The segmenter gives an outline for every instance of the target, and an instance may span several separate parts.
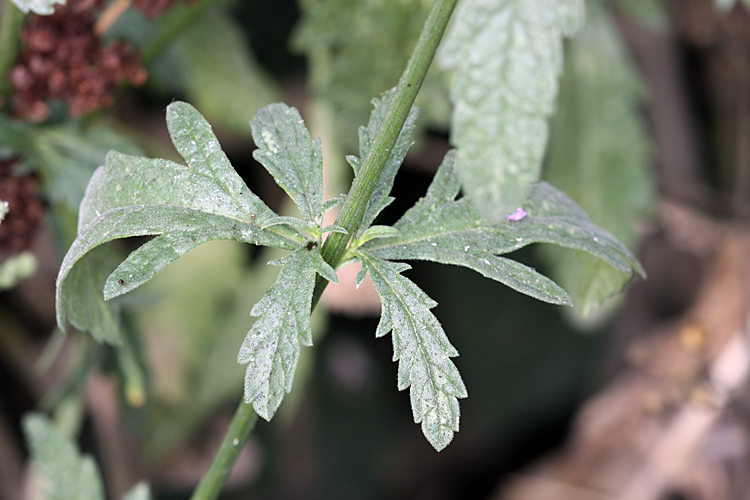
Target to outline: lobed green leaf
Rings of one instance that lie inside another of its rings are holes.
[[[392,200],[389,196],[398,170],[409,148],[412,144],[411,135],[414,128],[418,113],[417,107],[413,107],[410,111],[394,146],[390,153],[370,198],[361,225],[362,229],[356,237],[360,236],[374,221],[377,216]],[[348,156],[347,158],[353,169],[356,177],[359,173],[361,160],[365,159],[370,151],[374,140],[385,118],[389,106],[395,96],[396,89],[394,88],[383,94],[382,98],[376,98],[371,101],[374,107],[367,125],[359,128],[359,159],[355,156]]]
[[[499,221],[525,200],[531,183],[538,182],[548,134],[547,119],[553,112],[557,90],[557,79],[563,66],[562,36],[574,33],[583,19],[583,0],[466,0],[457,7],[453,20],[439,53],[438,62],[443,68],[455,70],[451,86],[451,98],[454,105],[451,129],[451,141],[458,149],[457,163],[465,192],[482,214],[489,219]]]
[[[132,253],[109,277],[105,286],[107,298],[112,298],[139,286],[181,255],[204,242],[215,239],[228,239],[288,249],[297,248],[304,240],[299,234],[284,226],[263,229],[265,223],[276,215],[255,195],[251,192],[233,169],[206,120],[190,104],[175,102],[167,108],[167,123],[175,147],[187,162],[183,165],[166,160],[131,157],[114,152],[109,153],[104,165],[94,173],[80,207],[78,236],[64,258],[57,280],[57,316],[59,327],[65,328],[69,303],[78,300],[79,288],[66,284],[66,280],[77,262],[92,249],[108,241],[134,236],[158,236]]]
[[[252,405],[257,414],[268,421],[272,418],[286,393],[291,391],[294,374],[300,354],[300,345],[312,346],[312,339],[310,325],[311,301],[317,273],[330,281],[337,282],[335,271],[322,259],[318,245],[313,247],[311,243],[298,249],[283,259],[271,263],[283,266],[274,285],[252,309],[251,315],[258,317],[242,343],[237,359],[240,364],[247,364],[244,394],[245,401]]]
[[[253,153],[254,158],[262,164],[272,175],[277,183],[294,201],[309,224],[321,224],[323,213],[323,159],[320,139],[311,140],[309,133],[297,109],[281,103],[276,103],[267,106],[258,111],[251,124],[254,141],[258,147]]]
[[[533,185],[525,207],[528,216],[518,221],[494,222],[485,220],[467,198],[455,199],[460,190],[461,182],[454,168],[455,153],[451,150],[440,167],[426,195],[393,226],[402,234],[396,237],[368,241],[359,249],[377,258],[392,260],[425,260],[467,267],[525,294],[554,304],[570,304],[570,299],[566,292],[553,282],[530,268],[499,255],[514,251],[532,243],[543,242],[583,250],[599,257],[612,266],[629,275],[634,272],[644,274],[641,266],[629,250],[608,233],[594,225],[583,211],[565,195],[546,183]]]
[[[381,319],[376,330],[376,337],[381,337],[392,331],[392,337],[394,352],[393,361],[399,361],[398,374],[398,390],[409,388],[414,422],[422,424],[422,431],[433,447],[439,451],[448,445],[459,428],[460,411],[458,399],[468,395],[460,374],[450,358],[459,354],[450,343],[440,324],[430,310],[437,304],[409,279],[401,275],[404,270],[409,269],[409,265],[381,260],[359,251],[357,255],[362,264],[362,270],[357,279],[359,283],[364,277],[365,272],[369,274],[382,302]]]
[[[82,456],[70,439],[55,428],[47,418],[37,413],[26,414],[23,420],[23,428],[30,450],[34,465],[42,480],[41,493],[42,497],[48,500],[67,500],[80,499],[101,500],[105,499],[100,473],[93,459],[87,455]]]
[[[48,418],[38,413],[29,413],[23,417],[23,428],[30,450],[33,464],[40,477],[40,491],[36,492],[39,497],[48,500],[105,500],[101,475],[95,462],[91,456],[81,454],[72,440],[53,425]],[[122,498],[126,500],[148,500],[152,499],[149,487],[144,483],[138,483]]]

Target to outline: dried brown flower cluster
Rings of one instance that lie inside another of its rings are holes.
[[[45,212],[45,207],[36,195],[38,183],[33,174],[18,176],[14,175],[12,170],[15,160],[0,160],[0,200],[8,203],[9,211],[0,225],[0,252],[6,252],[10,254],[15,254],[30,247],[35,233],[41,222]]]
[[[8,74],[12,90],[11,111],[14,115],[35,122],[44,120],[49,114],[48,100],[59,100],[67,102],[70,115],[79,116],[112,104],[114,93],[119,83],[125,81],[137,86],[145,82],[147,75],[141,64],[139,53],[132,47],[123,42],[115,42],[103,47],[94,29],[95,15],[105,2],[101,0],[69,0],[67,5],[57,7],[52,16],[30,16],[30,21],[22,29],[20,35],[23,47],[16,64]]]

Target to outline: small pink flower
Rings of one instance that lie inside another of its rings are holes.
[[[522,208],[518,207],[513,213],[506,216],[507,221],[519,221],[526,217],[527,214]]]

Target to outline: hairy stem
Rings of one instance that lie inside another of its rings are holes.
[[[253,411],[252,405],[245,403],[244,398],[239,404],[229,428],[209,469],[192,495],[190,500],[212,500],[218,497],[240,452],[246,443],[257,421],[258,415]]]
[[[322,248],[322,255],[325,261],[335,269],[341,261],[351,237],[358,231],[368,203],[378,179],[394,146],[417,96],[455,6],[458,0],[435,0],[421,33],[415,49],[399,82],[395,96],[387,112],[386,117],[361,168],[360,173],[355,179],[337,220],[336,224],[346,229],[348,233],[330,233]],[[313,309],[318,302],[327,284],[325,279],[318,276],[312,302]]]
[[[415,100],[448,22],[458,0],[436,0],[425,23],[415,49],[399,82],[395,96],[387,112],[386,117],[361,168],[359,176],[355,179],[336,223],[347,230],[349,234],[331,233],[322,248],[323,258],[335,268],[339,264],[351,238],[358,230],[374,188]],[[217,498],[242,447],[247,440],[257,420],[257,416],[250,405],[243,400],[236,411],[229,429],[211,466],[190,500],[209,500]],[[316,283],[312,304],[312,310],[317,304],[328,281],[319,279]]]

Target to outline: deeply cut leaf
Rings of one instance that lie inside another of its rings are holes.
[[[92,457],[80,453],[73,441],[56,428],[48,418],[38,413],[31,413],[24,416],[23,423],[24,432],[29,446],[34,466],[41,480],[33,483],[41,488],[32,497],[48,500],[101,500],[105,499],[100,471]],[[148,500],[152,499],[149,487],[144,483],[138,483],[124,496],[122,500]]]
[[[467,397],[467,392],[458,370],[449,358],[459,355],[449,341],[440,324],[430,310],[437,304],[411,281],[399,274],[410,267],[406,264],[389,262],[374,258],[364,252],[356,254],[363,265],[358,281],[364,278],[364,270],[369,274],[382,302],[381,318],[375,336],[381,337],[392,331],[394,353],[392,361],[399,361],[398,374],[398,389],[403,390],[409,387],[412,410],[415,423],[421,423],[423,434],[438,452],[448,445],[459,428],[460,409],[457,398]]]
[[[439,53],[438,63],[444,68],[455,70],[451,88],[451,98],[454,104],[451,129],[451,141],[458,149],[457,163],[465,191],[485,218],[499,221],[524,202],[531,184],[538,181],[548,133],[547,120],[553,111],[557,90],[557,79],[562,68],[562,35],[574,33],[582,21],[583,0],[465,0],[458,7]]]
[[[553,282],[535,271],[515,261],[497,256],[537,242],[554,243],[561,246],[583,250],[599,257],[612,266],[629,275],[634,272],[644,274],[641,266],[629,250],[608,233],[594,225],[583,211],[563,193],[544,182],[533,186],[525,207],[528,216],[519,221],[493,223],[483,218],[467,198],[455,199],[460,190],[461,183],[454,169],[454,152],[450,151],[439,169],[425,197],[407,212],[394,226],[402,236],[369,241],[359,249],[377,258],[392,260],[425,260],[467,267],[525,294],[554,304],[569,304],[570,300],[566,292]]]
[[[317,273],[336,284],[337,280],[335,272],[321,257],[319,247],[309,244],[300,248],[274,264],[284,265],[274,285],[252,309],[251,315],[258,317],[242,344],[237,359],[240,364],[247,364],[244,396],[247,403],[251,404],[258,415],[267,420],[272,418],[286,393],[291,391],[295,369],[300,356],[300,345],[312,346],[310,323],[311,302]]]
[[[567,47],[565,73],[561,81],[559,107],[551,123],[552,132],[544,178],[574,199],[597,224],[609,231],[629,248],[636,247],[636,223],[647,215],[653,202],[653,184],[649,169],[649,145],[640,110],[642,87],[612,24],[606,6],[595,0],[588,5],[586,27]],[[543,248],[543,256],[552,264],[551,275],[573,296],[580,314],[585,317],[622,289],[631,276],[607,265],[591,256],[577,252],[563,252]]]
[[[254,142],[259,147],[253,153],[254,158],[261,163],[294,201],[309,224],[321,224],[323,213],[322,207],[323,189],[323,163],[321,143],[320,139],[311,140],[309,133],[297,109],[281,103],[275,103],[260,109],[251,123]]]
[[[372,224],[377,216],[393,200],[389,196],[392,189],[396,174],[409,148],[412,144],[411,136],[418,113],[417,107],[413,107],[410,111],[396,142],[393,147],[378,179],[368,203],[361,225],[360,233],[355,237],[360,237],[363,232]],[[381,98],[376,98],[371,101],[374,106],[367,126],[359,127],[359,147],[360,157],[348,156],[347,159],[352,166],[355,176],[359,174],[361,163],[367,156],[386,116],[387,110],[395,95],[397,89],[393,88],[385,93]]]
[[[71,440],[54,427],[47,418],[36,412],[25,416],[23,420],[23,426],[25,435],[30,448],[33,463],[42,479],[41,493],[42,497],[48,500],[67,500],[80,499],[101,500],[105,498],[100,474],[94,460],[89,456],[80,454]]]
[[[94,173],[80,207],[78,236],[64,258],[57,280],[57,319],[60,327],[65,329],[69,302],[78,300],[79,290],[67,284],[66,279],[76,263],[89,251],[107,241],[134,236],[159,235],[132,253],[109,277],[105,285],[105,295],[109,299],[136,288],[184,253],[209,240],[227,239],[288,249],[297,248],[304,240],[299,234],[283,226],[262,229],[266,221],[276,216],[260,199],[249,190],[231,166],[206,120],[190,104],[175,102],[167,108],[167,122],[174,145],[188,164],[183,165],[167,160],[132,157],[113,152],[108,155],[105,164]]]

